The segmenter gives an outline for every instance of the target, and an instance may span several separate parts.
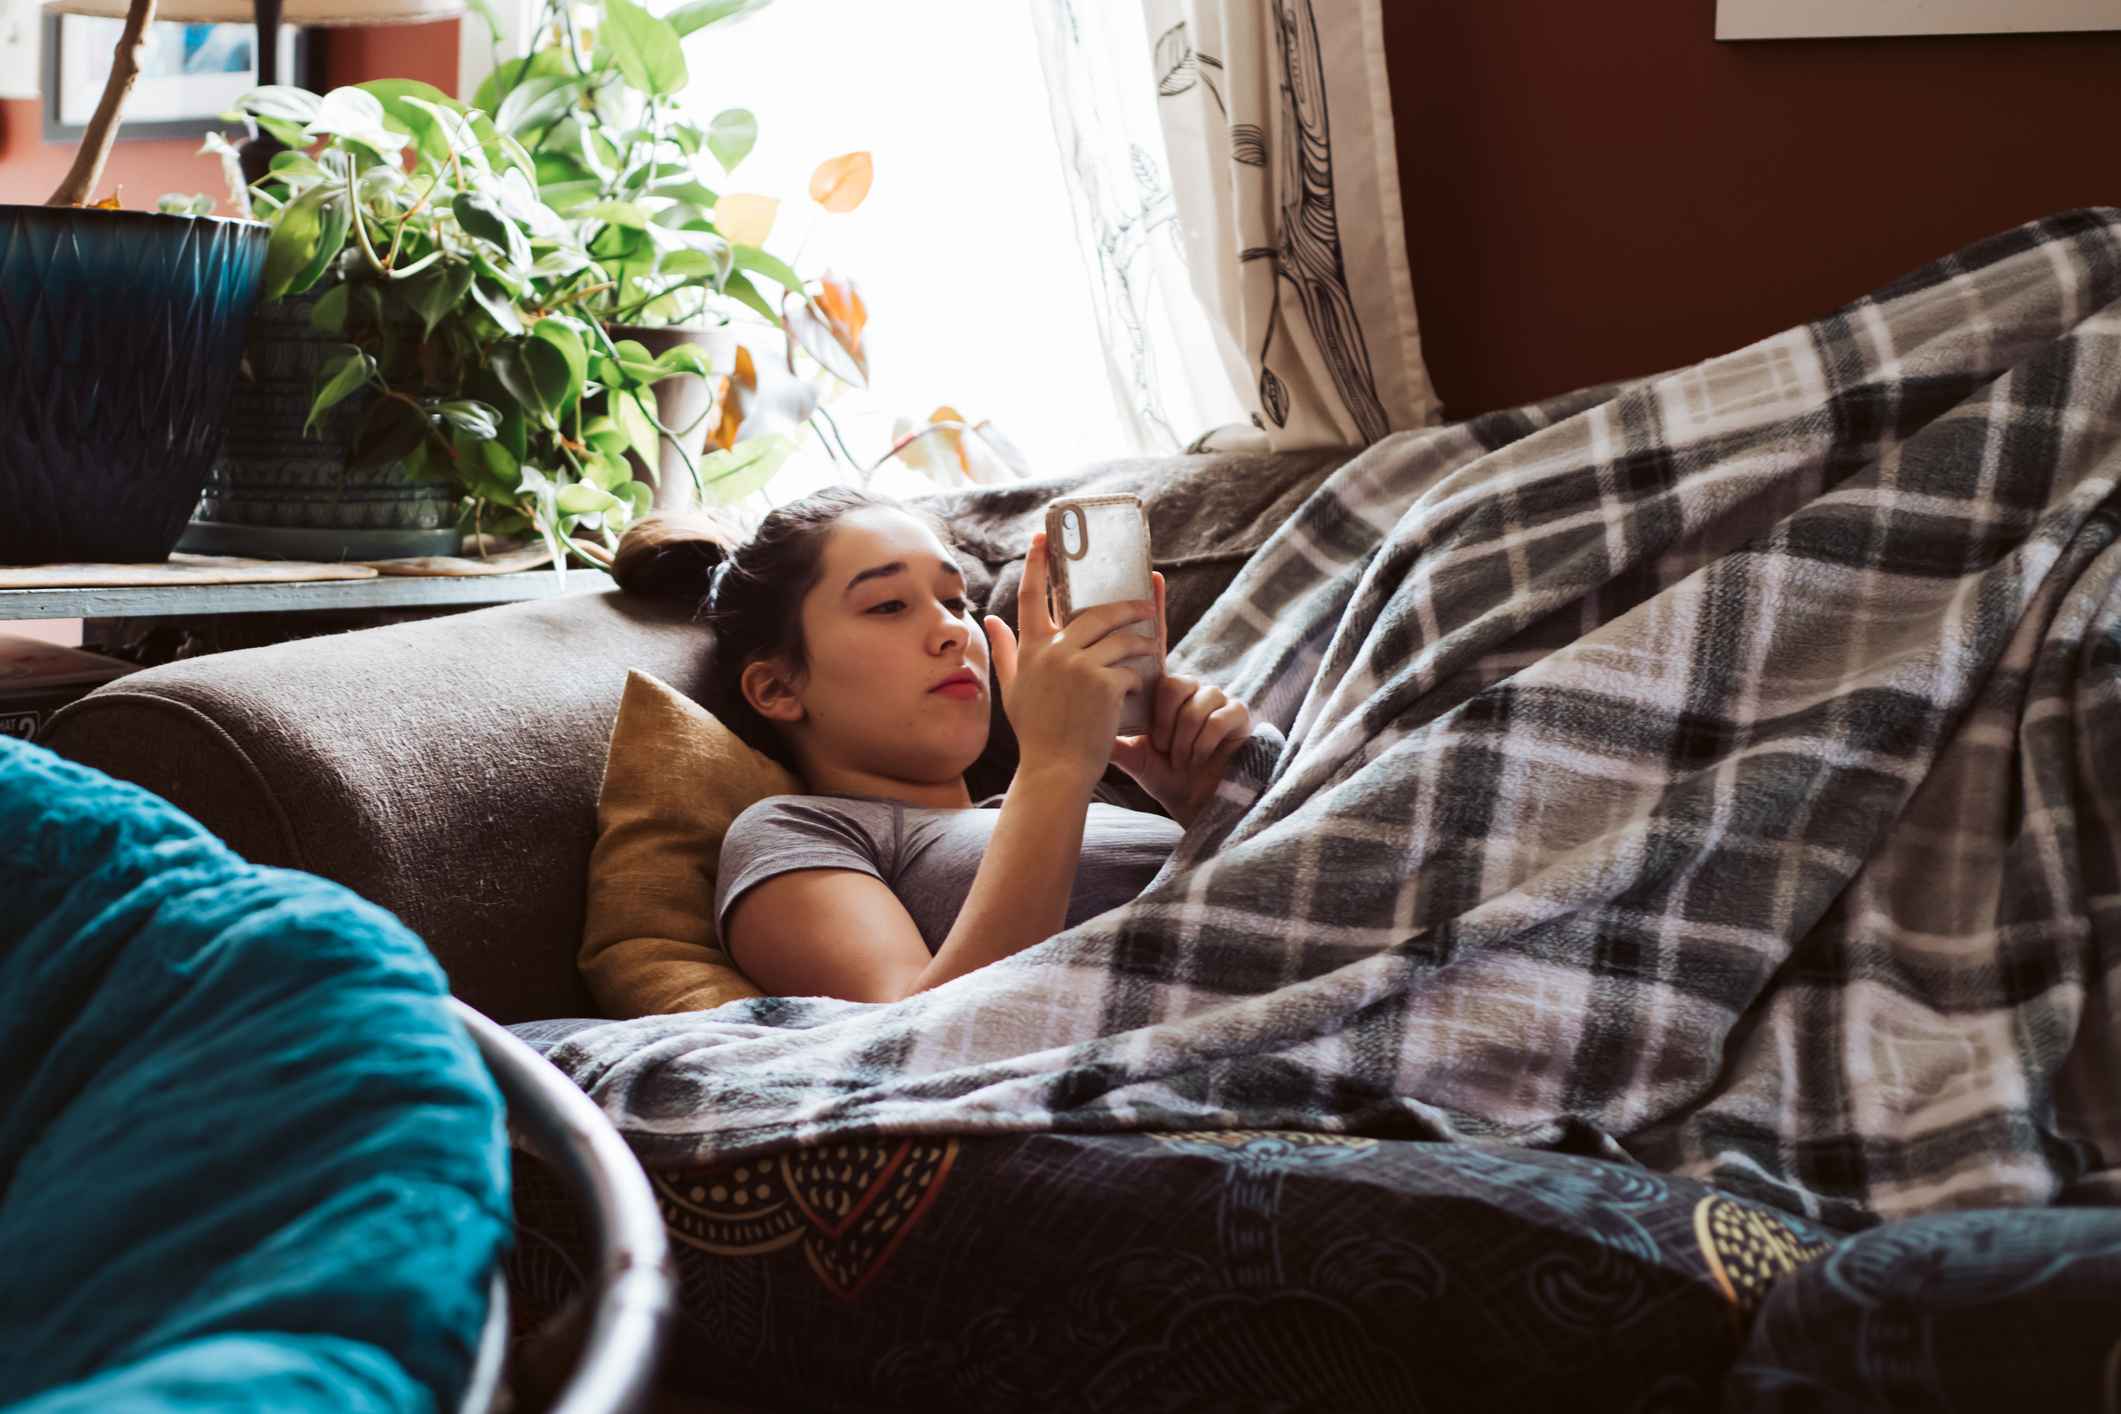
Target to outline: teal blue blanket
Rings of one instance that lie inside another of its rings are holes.
[[[510,1221],[501,1101],[471,1042],[446,1011],[444,977],[420,941],[390,915],[316,876],[249,865],[165,801],[32,746],[0,738],[0,1239],[0,1391],[20,1411],[451,1410],[465,1385]]]

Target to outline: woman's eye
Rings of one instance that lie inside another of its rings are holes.
[[[903,607],[903,602],[897,600],[881,601],[865,612],[872,614],[883,612],[892,612]]]
[[[961,617],[965,615],[970,607],[968,601],[961,597],[955,597],[945,602],[951,607],[953,616]]]

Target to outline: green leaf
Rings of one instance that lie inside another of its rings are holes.
[[[335,88],[324,96],[316,114],[307,125],[308,138],[335,136],[366,146],[380,156],[393,159],[404,151],[406,136],[389,130],[384,104],[378,97],[357,86]]]
[[[521,229],[504,215],[497,204],[487,196],[474,192],[461,192],[453,199],[452,208],[459,224],[467,234],[487,243],[504,253],[514,265],[527,266],[531,260],[529,241]]]
[[[554,211],[564,216],[574,215],[580,207],[597,199],[602,193],[603,185],[600,180],[590,177],[541,183],[539,190],[540,198]]]
[[[599,415],[589,420],[583,427],[583,440],[605,456],[622,460],[629,445],[628,438],[611,415]],[[615,400],[618,393],[607,394],[607,401]]]
[[[496,409],[482,402],[467,399],[445,401],[434,404],[432,412],[450,426],[477,438],[492,439],[498,435],[500,415]]]
[[[705,376],[712,371],[706,353],[695,345],[687,343],[674,346],[657,357],[656,362],[658,368],[667,376],[689,374]]]
[[[343,334],[350,301],[350,291],[347,285],[341,283],[333,286],[316,300],[311,309],[310,318],[311,327],[319,333]]]
[[[646,389],[635,390],[615,389],[608,395],[614,414],[629,444],[639,455],[652,474],[660,467],[661,437],[652,418],[654,394]],[[650,400],[645,407],[643,399]]]
[[[690,81],[678,33],[670,24],[656,18],[630,0],[605,0],[606,23],[600,37],[608,43],[623,78],[635,89],[654,98],[680,95]]]
[[[574,213],[577,219],[596,220],[634,230],[645,230],[651,225],[649,214],[634,203],[619,201],[599,201]]]
[[[756,119],[750,111],[742,109],[728,109],[716,115],[707,130],[707,147],[725,171],[732,171],[752,149],[756,142],[758,130]]]
[[[724,292],[758,313],[771,322],[779,326],[781,318],[778,312],[771,303],[767,301],[745,275],[740,272],[731,275],[724,285]]]
[[[637,480],[629,480],[622,485],[612,488],[614,495],[626,503],[629,511],[628,522],[650,513],[653,506],[653,494],[648,486]]]
[[[546,429],[555,431],[571,385],[572,372],[568,360],[557,346],[543,338],[524,338],[495,346],[491,354],[492,368],[509,394]]]
[[[506,335],[521,335],[524,328],[519,311],[506,295],[490,290],[484,280],[475,279],[469,290],[471,297]]]
[[[315,256],[322,238],[324,203],[332,193],[328,188],[319,187],[308,191],[277,213],[268,243],[261,295],[266,301],[281,298],[289,292],[296,278],[306,270]]]
[[[565,74],[571,71],[572,66],[565,52],[557,45],[544,48],[531,55],[511,57],[502,61],[481,83],[471,102],[471,107],[490,114],[495,112],[506,97],[515,87],[531,78]]]
[[[275,154],[268,165],[271,176],[289,180],[313,181],[323,179],[326,175],[321,167],[302,151],[283,151]]]
[[[381,397],[374,403],[355,439],[347,464],[352,469],[382,466],[405,458],[423,443],[429,432],[429,419],[418,409],[399,397]]]
[[[415,79],[385,78],[361,82],[357,87],[377,98],[383,105],[386,124],[393,131],[403,131],[417,141],[423,154],[437,158],[446,157],[450,149],[448,138],[431,115],[428,105],[457,110],[462,106],[433,85]],[[409,97],[425,101],[420,105],[406,102]]]
[[[305,125],[286,118],[260,115],[255,118],[259,128],[284,146],[296,150],[304,149],[313,141]]]
[[[554,318],[546,318],[539,321],[532,331],[533,337],[544,341],[559,351],[566,362],[567,380],[565,395],[558,403],[558,411],[564,411],[583,395],[587,378],[587,353],[580,335],[566,323]]]
[[[288,295],[298,295],[312,288],[326,273],[343,248],[350,228],[350,205],[342,198],[328,197],[321,207],[320,224],[316,247],[309,263],[293,277],[286,290]]]
[[[596,378],[608,387],[617,388],[643,386],[654,381],[661,374],[654,357],[645,346],[635,340],[621,339],[613,343],[617,358],[601,354],[596,361]]]
[[[689,0],[669,13],[666,21],[678,35],[683,36],[711,24],[740,18],[764,8],[772,0]]]
[[[327,375],[313,401],[303,428],[304,436],[310,436],[325,412],[366,385],[375,368],[374,360],[359,348],[349,345],[320,371]]]
[[[736,269],[765,276],[799,295],[804,295],[803,279],[794,269],[778,258],[757,247],[739,244],[732,247],[732,262]]]
[[[715,451],[702,458],[698,465],[699,478],[709,498],[720,504],[732,504],[764,488],[796,449],[795,440],[782,434],[737,443],[732,449]]]
[[[672,198],[679,202],[710,210],[716,204],[718,197],[716,193],[695,180],[676,183],[660,183],[653,188],[653,194]]]
[[[237,110],[259,118],[273,117],[304,125],[317,116],[322,100],[317,94],[295,85],[269,85],[252,89],[237,100]]]
[[[491,480],[491,485],[500,497],[512,496],[520,482],[519,461],[504,444],[496,439],[478,443],[479,470]]]
[[[616,503],[616,498],[595,483],[584,481],[559,488],[555,498],[557,507],[564,514],[588,514],[599,512]]]
[[[407,296],[413,310],[421,320],[424,337],[431,337],[437,325],[466,298],[475,280],[475,272],[468,264],[449,263],[432,268],[408,282]]]
[[[509,93],[493,117],[500,131],[516,134],[548,126],[567,113],[584,80],[570,74],[529,77]]]

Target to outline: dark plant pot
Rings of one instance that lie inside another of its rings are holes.
[[[446,478],[416,478],[401,461],[359,469],[347,466],[349,449],[375,395],[361,393],[333,407],[314,436],[303,432],[323,364],[344,347],[344,340],[314,331],[309,318],[321,288],[313,294],[261,304],[252,320],[244,354],[249,373],[238,380],[230,401],[227,436],[179,547],[203,553],[332,561],[456,554],[462,545],[456,517],[462,491]]]
[[[165,560],[182,532],[222,440],[226,406],[262,277],[269,230],[262,222],[95,209],[0,206],[0,486],[0,564],[77,561],[153,562]]]
[[[698,494],[685,457],[689,456],[695,465],[703,452],[710,429],[706,420],[714,405],[715,385],[710,379],[692,374],[663,380],[654,386],[659,420],[677,436],[663,435],[659,466],[652,477],[636,451],[627,453],[636,478],[653,486],[653,508],[659,511],[684,511],[697,507]],[[607,328],[612,341],[635,340],[656,357],[688,342],[700,347],[714,367],[733,367],[735,340],[727,330],[614,325]]]

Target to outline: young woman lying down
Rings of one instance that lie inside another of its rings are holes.
[[[739,815],[727,833],[718,870],[714,912],[721,939],[742,971],[766,993],[886,1002],[934,987],[1132,899],[1155,874],[1252,729],[1248,708],[1214,687],[1168,671],[1157,681],[1146,734],[1116,736],[1125,696],[1143,691],[1143,677],[1122,660],[1141,652],[1140,624],[1153,620],[1164,644],[1164,579],[1154,575],[1156,600],[1093,607],[1062,628],[1049,610],[1044,535],[1033,536],[1018,599],[1018,633],[992,614],[976,622],[944,526],[923,513],[865,493],[835,489],[777,508],[731,556],[703,531],[651,520],[630,533],[617,570],[652,560],[662,576],[689,560],[707,580],[703,618],[717,635],[708,705],[739,737],[791,770],[806,793],[768,798]],[[1020,747],[1019,768],[1004,795],[972,801],[963,776],[989,740],[991,693],[997,690]],[[1169,813],[1145,813],[1091,798],[1109,762],[1122,767]]]

